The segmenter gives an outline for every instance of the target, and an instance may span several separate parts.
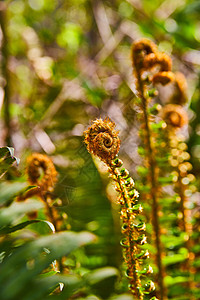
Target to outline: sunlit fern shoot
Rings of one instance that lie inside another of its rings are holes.
[[[45,213],[48,219],[53,225],[57,232],[59,228],[59,216],[57,210],[53,207],[52,194],[55,185],[57,181],[57,172],[53,163],[51,159],[46,155],[38,153],[34,153],[28,157],[26,170],[28,178],[28,182],[34,187],[28,191],[25,195],[18,197],[18,201],[21,201],[30,198],[34,196],[39,198],[44,203],[46,208]],[[37,217],[37,213],[33,212],[32,214],[29,214],[29,218],[33,219]]]
[[[143,39],[133,43],[132,50],[132,54],[133,74],[136,81],[136,86],[141,112],[140,116],[141,126],[140,135],[144,148],[144,164],[148,171],[146,175],[146,184],[150,186],[149,195],[145,197],[152,200],[152,221],[155,239],[156,255],[156,264],[158,268],[157,285],[158,283],[158,294],[160,299],[167,299],[168,292],[164,282],[164,278],[167,270],[164,269],[164,257],[166,250],[161,242],[161,232],[168,232],[166,227],[161,227],[160,217],[164,212],[163,208],[165,193],[163,188],[167,183],[173,185],[170,174],[174,175],[170,168],[171,161],[174,163],[173,157],[175,152],[180,154],[180,151],[172,148],[178,148],[180,138],[176,137],[179,129],[188,124],[188,117],[182,105],[186,103],[187,99],[187,85],[186,80],[183,74],[178,72],[174,73],[172,70],[172,60],[167,54],[160,52],[155,44],[151,40]],[[175,182],[174,192],[180,196],[181,202],[180,212],[183,216],[181,227],[182,232],[189,235],[188,212],[185,206],[186,198],[184,194],[185,187],[183,183],[187,171],[181,172],[179,167],[176,184]],[[166,100],[167,104],[162,106],[156,102],[159,98],[159,87],[168,85],[172,92]],[[188,256],[191,250],[188,242],[186,242],[186,247],[188,251]],[[186,268],[189,275],[191,271],[189,262]],[[191,295],[191,285],[189,285],[188,295]],[[170,213],[170,205],[167,208]]]
[[[120,140],[118,136],[118,133],[115,129],[115,125],[108,117],[104,120],[100,119],[95,120],[91,126],[84,132],[86,145],[89,152],[100,158],[108,167],[108,171],[115,182],[115,187],[119,195],[118,203],[120,204],[120,217],[122,221],[122,233],[124,237],[121,241],[121,244],[124,250],[124,258],[127,268],[126,275],[130,281],[129,288],[135,297],[140,300],[144,299],[144,295],[149,293],[155,289],[154,283],[150,280],[143,284],[144,279],[148,274],[152,273],[152,269],[150,265],[144,267],[144,262],[149,256],[148,250],[142,250],[140,246],[147,242],[145,232],[146,227],[144,222],[140,220],[140,214],[142,211],[142,205],[138,203],[139,193],[134,187],[134,181],[130,176],[128,170],[122,167],[123,163],[121,159],[119,159],[117,155],[120,147]]]

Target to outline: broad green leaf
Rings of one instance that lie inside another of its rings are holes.
[[[58,284],[60,283],[64,285],[62,290],[59,294],[55,296],[49,297],[47,299],[55,298],[56,299],[66,299],[66,297],[70,297],[73,293],[81,287],[83,286],[84,282],[80,277],[73,275],[61,275],[57,274],[52,276],[51,276],[34,280],[31,286],[31,290],[30,288],[27,293],[23,296],[23,300],[40,300],[47,296],[51,290],[55,288],[55,287],[60,285]]]
[[[97,269],[94,271],[86,275],[86,280],[92,285],[97,283],[108,278],[113,277],[117,277],[119,274],[118,270],[116,268],[110,267],[104,267],[106,268]]]
[[[169,276],[166,276],[164,279],[166,286],[170,286],[174,285],[178,283],[181,283],[188,282],[188,277],[180,276],[173,277]]]
[[[185,243],[185,233],[183,232],[180,236],[176,236],[170,235],[171,236],[163,235],[161,237],[162,243],[164,244],[166,248],[172,249],[178,246],[180,246]]]
[[[25,214],[42,208],[43,207],[43,203],[38,201],[30,200],[23,202],[15,202],[11,205],[8,207],[4,208],[0,210],[0,226],[1,228],[7,225],[15,223],[17,218],[21,217]]]
[[[44,220],[40,220],[36,219],[38,220],[31,220],[20,223],[14,226],[9,226],[11,225],[6,226],[1,229],[0,230],[0,235],[7,234],[20,230],[28,226],[29,225],[36,223],[40,223],[47,225],[47,228],[50,229],[49,232],[55,232],[55,229],[52,223],[48,221]]]
[[[62,232],[39,238],[39,239],[30,242],[21,247],[10,256],[4,260],[1,266],[1,272],[3,272],[4,276],[0,277],[0,285],[3,287],[0,291],[0,300],[2,295],[7,295],[7,299],[13,299],[22,293],[26,293],[29,288],[29,284],[30,286],[36,275],[38,275],[45,269],[54,261],[70,253],[74,250],[83,245],[91,242],[95,240],[95,236],[88,232],[74,233],[76,232]],[[17,277],[15,275],[17,271]]]
[[[24,228],[29,225],[40,221],[38,220],[29,220],[31,221],[27,221],[14,226],[9,226],[11,225],[6,226],[1,229],[0,230],[0,235],[8,234],[19,230]]]
[[[7,183],[1,183],[0,186],[0,205],[4,205],[5,203],[7,204],[11,202],[19,193],[23,192],[29,188],[26,189],[27,185],[26,183],[22,182],[15,182],[9,183],[5,182]]]
[[[85,276],[86,279],[88,283],[91,287],[91,289],[97,296],[101,296],[103,299],[107,299],[110,295],[111,293],[111,289],[112,291],[116,282],[117,276],[118,278],[119,273],[117,269],[112,267],[105,267],[103,268],[97,269],[90,273]],[[97,290],[99,292],[94,292]]]
[[[171,256],[165,256],[163,259],[163,264],[166,266],[171,265],[185,261],[187,258],[187,254],[175,254]]]

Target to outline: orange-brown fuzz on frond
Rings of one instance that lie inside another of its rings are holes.
[[[142,272],[142,260],[149,257],[149,252],[141,250],[141,245],[146,243],[145,227],[146,229],[145,223],[139,220],[138,216],[142,211],[142,206],[137,203],[139,194],[135,188],[133,179],[129,176],[129,172],[125,168],[121,168],[124,163],[116,157],[120,147],[120,140],[118,136],[118,133],[115,129],[115,125],[108,117],[104,120],[100,119],[95,120],[89,128],[84,133],[86,146],[89,152],[97,156],[106,163],[109,168],[108,170],[116,184],[115,188],[119,195],[118,203],[120,204],[120,217],[122,221],[122,232],[125,237],[121,240],[121,244],[124,249],[124,257],[127,269],[126,274],[130,283],[129,288],[134,296],[139,300],[144,300],[144,289],[146,292],[146,286],[142,287],[140,271]],[[150,266],[148,270],[144,269],[146,274],[153,272]]]
[[[161,113],[161,116],[166,123],[170,126],[175,129],[181,128],[182,127],[188,123],[188,119],[186,111],[179,105],[173,104],[169,104],[164,107],[163,108],[160,113]]]
[[[35,153],[28,157],[27,162],[27,167],[28,181],[33,185],[39,186],[41,192],[52,192],[54,188],[54,186],[57,181],[57,172],[55,168],[53,163],[49,157],[45,155],[37,153]]]
[[[115,130],[115,123],[113,122],[108,118],[104,120],[100,119],[95,120],[91,126],[84,132],[85,140],[86,145],[89,152],[92,153],[97,156],[106,163],[111,161],[118,154],[120,146],[120,140],[118,136],[119,132]]]
[[[157,47],[153,42],[149,40],[144,38],[145,39],[141,39],[133,43],[132,48],[131,55],[133,66],[140,68],[142,66],[143,60],[145,56],[151,53],[156,53],[157,51]]]
[[[172,63],[171,59],[167,54],[158,52],[156,53],[151,53],[147,55],[144,57],[143,66],[143,70],[149,70],[157,66],[160,66],[160,72],[167,71],[171,71],[172,67]]]
[[[187,82],[185,76],[180,72],[176,72],[175,75],[175,88],[177,91],[176,93],[175,91],[173,98],[170,100],[174,103],[179,104],[181,105],[186,103],[187,101]]]
[[[173,82],[175,80],[175,76],[173,72],[169,71],[162,71],[164,72],[159,72],[154,75],[152,79],[153,84],[157,84],[166,85],[169,83]]]

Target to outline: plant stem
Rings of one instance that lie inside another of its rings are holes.
[[[148,153],[148,164],[150,169],[151,191],[150,191],[153,203],[152,204],[152,215],[153,225],[155,236],[155,241],[157,253],[156,254],[156,258],[158,269],[158,283],[160,290],[160,294],[159,296],[160,300],[162,300],[166,299],[166,291],[165,289],[163,280],[164,276],[164,271],[162,261],[162,254],[160,238],[160,227],[158,214],[159,210],[158,203],[158,185],[156,173],[156,163],[154,158],[152,142],[151,137],[151,133],[149,125],[149,120],[147,110],[147,100],[145,97],[144,92],[144,88],[140,73],[140,72],[136,67],[136,72],[138,83],[138,90],[140,94],[141,95],[139,95],[142,101],[142,110],[143,110],[145,130],[146,136],[145,135],[146,141],[146,145]]]
[[[188,174],[186,170],[186,172],[183,177],[183,173],[182,175],[179,167],[180,163],[175,169],[178,174],[177,187],[177,193],[180,197],[180,210],[182,214],[182,216],[181,220],[179,224],[181,231],[187,234],[187,239],[185,243],[185,246],[188,252],[188,257],[186,261],[184,262],[183,269],[187,271],[189,275],[189,279],[186,285],[187,285],[188,289],[190,293],[190,300],[194,300],[196,299],[192,296],[191,292],[194,286],[192,278],[192,268],[191,268],[193,261],[193,255],[191,255],[191,246],[192,248],[191,241],[191,237],[190,239],[192,228],[191,230],[191,226],[188,221],[188,215],[189,211],[186,207],[186,203],[188,202],[188,198],[185,194],[185,192],[188,187],[182,183],[182,179]],[[168,133],[169,140],[169,148],[171,144],[170,141],[176,142],[174,149],[178,149],[179,142],[178,142],[177,138],[176,133],[170,130]],[[178,161],[178,156],[180,156],[180,151],[179,149],[179,153],[176,158]]]
[[[49,203],[49,197],[45,195],[44,197],[43,195],[43,199],[47,210],[47,214],[51,223],[53,224],[56,232],[58,231],[57,224],[57,222],[55,218],[53,213],[53,209]]]
[[[0,8],[0,24],[3,36],[2,47],[2,74],[4,78],[5,82],[4,91],[4,116],[5,136],[5,143],[10,146],[11,146],[11,126],[10,105],[10,78],[8,66],[9,58],[9,48],[8,44],[7,27],[6,10],[7,6],[5,5],[1,5]]]
[[[55,232],[59,232],[60,231],[57,225],[57,220],[54,215],[53,211],[53,207],[49,204],[49,199],[51,202],[51,198],[45,195],[44,197],[43,195],[43,200],[45,204],[47,210],[47,214],[51,223],[54,225],[55,231]],[[64,268],[62,260],[62,258],[61,258],[57,261],[58,263],[58,268],[61,273],[62,273],[62,272]]]
[[[134,242],[134,237],[133,230],[132,230],[129,225],[128,243],[129,245],[129,254],[131,258],[131,268],[132,268],[131,272],[133,275],[134,285],[131,284],[131,292],[133,287],[134,290],[133,294],[140,300],[143,300],[143,293],[140,292],[141,284],[138,274],[137,266],[136,251],[136,246]],[[108,163],[109,166],[112,173],[116,180],[119,185],[120,190],[120,194],[122,197],[125,204],[128,222],[130,225],[131,219],[130,214],[128,211],[129,207],[127,199],[126,190],[123,185],[120,178],[115,169],[112,165]]]
[[[190,300],[195,300],[191,294],[191,291],[193,287],[193,283],[191,279],[192,272],[191,271],[191,267],[193,260],[191,257],[194,257],[190,255],[191,249],[190,230],[189,225],[187,219],[187,209],[185,208],[185,204],[187,200],[187,199],[184,193],[186,189],[186,187],[182,184],[181,180],[180,176],[178,182],[179,183],[178,190],[181,201],[180,200],[180,205],[182,216],[182,229],[187,235],[187,239],[185,243],[185,246],[188,252],[188,257],[183,266],[185,270],[187,270],[189,274],[189,278],[187,284],[188,289],[190,292]]]

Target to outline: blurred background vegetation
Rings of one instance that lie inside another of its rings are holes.
[[[111,266],[122,272],[122,258],[120,246],[120,229],[118,211],[106,171],[102,165],[92,160],[83,143],[83,132],[94,118],[108,116],[116,123],[122,143],[120,154],[133,177],[138,178],[136,170],[141,161],[137,151],[139,141],[138,132],[137,109],[134,102],[135,96],[135,89],[130,56],[131,43],[139,38],[144,37],[154,40],[160,49],[172,57],[174,70],[183,72],[187,79],[189,100],[188,109],[190,123],[186,136],[198,190],[199,189],[200,147],[200,51],[199,47],[200,37],[200,0],[156,0],[152,1],[144,0],[50,0],[8,0],[0,2],[0,60],[1,64],[0,85],[0,145],[14,147],[16,157],[20,158],[20,166],[11,168],[1,179],[2,188],[6,181],[15,181],[21,184],[26,180],[26,158],[33,152],[45,153],[51,157],[59,174],[53,198],[62,199],[63,205],[58,209],[66,214],[66,228],[78,232],[87,230],[94,233],[99,238],[96,242],[84,248],[77,249],[67,263],[81,275],[89,270]],[[116,280],[116,274],[113,270],[110,280],[97,287],[93,287],[89,293],[97,295],[87,299],[107,299],[112,296],[116,299],[133,299],[127,293],[127,280]],[[33,228],[42,234],[47,232],[39,224],[32,224]],[[200,192],[195,192],[196,209],[199,210],[200,200]],[[44,299],[39,296],[35,298],[13,298],[4,294],[5,299]]]

